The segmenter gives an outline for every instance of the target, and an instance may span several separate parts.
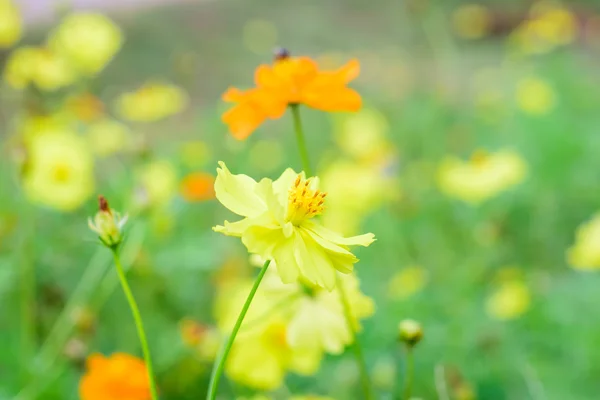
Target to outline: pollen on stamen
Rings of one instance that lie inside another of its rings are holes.
[[[289,189],[288,205],[289,203],[287,219],[296,225],[298,225],[304,220],[313,217],[322,213],[324,209],[323,205],[326,194],[317,189],[313,191],[310,187],[311,183],[311,179],[305,180],[299,175],[294,182],[293,186]]]

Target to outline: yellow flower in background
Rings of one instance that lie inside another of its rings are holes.
[[[592,219],[579,226],[575,234],[575,243],[567,250],[567,259],[570,266],[575,269],[582,270],[595,270],[600,269],[600,214],[596,214]]]
[[[35,84],[39,89],[43,90],[52,91],[73,83],[77,77],[71,66],[67,63],[65,59],[46,48],[24,47],[17,49],[11,53],[6,63],[4,74],[4,79],[13,87],[17,89],[22,89],[26,87],[30,84]]]
[[[522,280],[514,279],[501,282],[487,300],[486,305],[486,310],[489,316],[496,319],[503,320],[509,320],[517,318],[524,314],[530,308],[531,296],[529,288]]]
[[[320,353],[315,351],[311,352],[306,349],[295,349],[288,344],[286,338],[286,322],[274,316],[269,316],[265,323],[261,324],[261,328],[253,330],[237,336],[226,363],[225,372],[229,378],[244,385],[263,390],[271,390],[280,387],[288,370],[303,375],[313,375],[318,369],[321,359]]]
[[[73,64],[80,73],[87,75],[94,75],[103,69],[111,60],[121,47],[123,40],[121,30],[109,18],[104,15],[96,13],[81,12],[68,15],[50,35],[48,41],[50,48],[67,59]]]
[[[411,266],[405,268],[394,274],[388,284],[388,297],[395,300],[404,299],[412,296],[422,290],[428,281],[428,273],[424,268],[417,266]]]
[[[490,11],[485,6],[478,4],[463,4],[454,11],[452,15],[452,23],[455,33],[461,37],[468,39],[478,39],[487,35],[491,27],[491,23],[492,21]]]
[[[539,1],[533,5],[530,14],[530,18],[525,20],[511,35],[511,43],[517,52],[523,54],[540,54],[549,52],[559,46],[567,45],[573,42],[577,36],[578,32],[578,24],[575,16],[569,9],[562,7],[559,3],[552,1]]]
[[[342,159],[334,162],[325,168],[322,174],[321,186],[330,194],[327,199],[328,205],[328,212],[323,215],[324,225],[331,229],[347,234],[353,234],[357,232],[364,217],[385,202],[399,198],[400,192],[396,178],[387,171],[389,165],[374,163],[358,163]],[[393,161],[389,159],[388,164]]]
[[[27,167],[23,180],[23,185],[26,195],[32,202],[55,208],[64,211],[70,211],[76,209],[89,199],[94,189],[93,158],[84,139],[72,133],[64,132],[57,132],[36,136],[28,145]]]
[[[442,161],[438,170],[438,184],[441,191],[447,195],[474,204],[478,204],[518,184],[524,180],[527,168],[525,162],[519,154],[510,150],[503,150],[493,153],[489,153],[479,150],[472,155],[470,160],[464,161],[454,156],[448,156]]]
[[[46,134],[51,134],[63,131],[69,131],[73,125],[73,119],[71,114],[63,111],[46,114],[25,114],[20,123],[18,130],[26,143],[38,136]]]
[[[524,112],[533,115],[543,115],[548,113],[554,108],[556,101],[556,95],[553,88],[545,80],[538,78],[527,78],[519,81],[517,85],[516,94],[517,105]]]
[[[144,194],[147,205],[154,206],[162,206],[168,203],[177,194],[178,190],[179,181],[177,177],[177,173],[173,165],[168,160],[155,160],[141,167],[137,172],[137,179]]]
[[[301,277],[312,284],[332,290],[336,282],[336,270],[346,274],[352,272],[353,266],[358,260],[349,250],[350,245],[369,246],[374,240],[374,234],[368,234],[346,238],[322,226],[313,220],[315,216],[323,213],[326,194],[318,190],[319,178],[306,178],[304,173],[298,174],[289,168],[275,181],[265,178],[258,183],[247,175],[232,175],[223,162],[219,162],[218,174],[215,184],[216,197],[225,207],[245,218],[232,224],[225,220],[224,226],[217,226],[213,228],[216,232],[240,238],[250,253],[255,253],[266,259],[275,261],[280,277],[284,283],[296,282]]]
[[[118,111],[122,117],[131,121],[140,122],[150,122],[157,121],[176,114],[184,110],[188,102],[188,97],[184,90],[174,85],[158,82],[150,82],[143,85],[142,87],[135,91],[122,94],[117,100],[116,105]]]
[[[108,118],[104,118],[88,125],[86,136],[94,153],[101,157],[106,157],[122,151],[128,150],[131,146],[131,137],[132,133],[128,126],[116,120]]]
[[[0,0],[0,48],[9,48],[21,38],[22,32],[22,23],[20,11],[14,2],[10,0]]]
[[[339,116],[334,116],[334,123],[336,127],[334,137],[336,143],[346,154],[359,160],[368,160],[379,159],[384,155],[388,154],[391,145],[386,138],[389,131],[389,124],[385,116],[377,110],[369,108],[365,108],[356,113]]]
[[[254,19],[245,23],[243,30],[243,42],[246,48],[252,52],[259,55],[263,55],[272,51],[272,49],[276,47],[278,40],[278,34],[276,26],[270,21],[258,19]]]

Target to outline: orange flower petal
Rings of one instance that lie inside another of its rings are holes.
[[[304,92],[303,103],[310,107],[320,110],[329,112],[340,111],[349,111],[353,112],[357,111],[361,108],[362,102],[360,95],[355,90],[345,87],[329,87],[325,86],[313,91]]]

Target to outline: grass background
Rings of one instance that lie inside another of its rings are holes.
[[[243,44],[244,26],[251,19],[269,20],[277,29],[277,42],[297,54],[319,55],[330,52],[341,60],[358,56],[363,68],[356,85],[367,105],[384,113],[390,125],[389,138],[400,153],[397,170],[403,199],[373,210],[362,226],[379,237],[372,247],[360,251],[357,269],[364,291],[377,301],[377,314],[365,322],[361,338],[370,368],[385,358],[397,362],[397,390],[401,387],[403,357],[396,340],[398,320],[409,317],[422,321],[426,337],[417,349],[415,395],[424,399],[437,398],[433,375],[436,364],[459,372],[481,399],[595,399],[600,394],[600,333],[597,274],[576,272],[566,266],[565,251],[573,241],[575,228],[600,209],[598,48],[585,41],[541,56],[510,60],[503,35],[472,42],[457,40],[448,22],[449,12],[460,2],[334,1],[224,1],[173,6],[115,17],[126,33],[124,50],[93,84],[94,92],[109,103],[115,94],[159,76],[184,86],[192,96],[192,104],[184,114],[153,125],[133,126],[150,138],[152,158],[168,158],[177,166],[180,177],[189,172],[178,158],[179,149],[191,138],[206,141],[212,149],[203,170],[214,172],[217,160],[225,160],[232,171],[241,171],[255,177],[276,176],[288,165],[300,169],[289,116],[265,125],[245,143],[233,142],[219,118],[224,108],[218,97],[228,85],[249,86],[254,66],[271,59],[271,53],[254,54]],[[77,213],[63,214],[29,205],[20,193],[14,167],[5,151],[0,164],[0,398],[10,399],[22,389],[23,399],[74,399],[83,364],[63,356],[63,345],[73,334],[72,307],[88,307],[95,312],[95,329],[81,336],[90,351],[139,353],[137,336],[107,252],[96,244],[84,221],[96,209],[93,199]],[[164,400],[203,398],[211,366],[197,361],[180,340],[178,321],[187,316],[210,324],[214,281],[225,262],[246,257],[239,242],[215,234],[209,228],[229,215],[215,202],[189,204],[178,198],[166,209],[136,218],[130,223],[124,256],[149,334]],[[436,163],[446,154],[466,156],[479,146],[492,150],[509,146],[521,152],[530,167],[526,182],[476,208],[443,196],[434,185]],[[518,320],[503,323],[489,318],[484,307],[495,271],[508,264],[522,269],[533,296],[530,310]],[[329,394],[338,399],[358,399],[351,354],[328,358],[315,378],[288,377],[286,384],[291,392]],[[120,157],[98,163],[98,188],[119,210],[126,206],[134,185],[130,167],[140,161],[134,157]],[[516,81],[530,75],[540,76],[556,89],[557,105],[550,114],[534,117],[519,111],[514,98]],[[303,109],[311,157],[321,165],[340,152],[329,133],[336,127],[331,116]],[[425,289],[404,301],[389,301],[385,285],[396,271],[414,264],[427,268],[430,278]],[[497,85],[505,96],[491,121],[475,105],[475,74],[485,68],[501,69]],[[283,144],[278,163],[260,164],[248,149],[265,140]],[[35,302],[22,309],[22,301],[27,265],[35,269]],[[525,16],[526,2],[495,2],[498,12]],[[221,388],[225,400],[250,391],[228,383]],[[599,7],[590,1],[575,6],[591,16]],[[34,27],[25,41],[35,42],[46,27]],[[499,233],[495,241],[482,240],[482,233],[491,227]],[[34,313],[35,326],[24,328],[25,313]],[[35,340],[29,348],[21,337],[31,331]],[[3,128],[3,137],[8,137],[10,119]],[[382,390],[381,399],[395,398]]]

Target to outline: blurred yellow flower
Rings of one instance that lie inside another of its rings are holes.
[[[151,122],[160,120],[183,111],[188,102],[188,95],[180,88],[173,85],[157,82],[150,82],[145,84],[137,90],[132,92],[122,94],[117,100],[116,105],[118,111],[122,117],[135,122]]]
[[[176,195],[178,187],[178,182],[177,173],[173,165],[168,160],[155,160],[141,167],[137,172],[137,178],[143,191],[147,205],[156,206],[161,206],[166,204]]]
[[[12,0],[0,0],[0,48],[9,48],[21,38],[22,32],[22,24],[20,11],[16,5]]]
[[[543,79],[531,77],[519,81],[516,90],[516,96],[517,104],[523,112],[533,115],[542,115],[546,114],[554,108],[556,101],[556,95],[553,88]]]
[[[341,159],[335,161],[324,169],[322,176],[321,185],[329,194],[327,199],[328,205],[328,211],[323,216],[324,226],[346,234],[353,234],[358,230],[362,221],[366,215],[386,201],[398,198],[400,194],[398,184],[395,178],[387,173],[385,164],[380,165],[376,163],[358,163]]]
[[[94,189],[93,158],[84,139],[72,133],[66,132],[57,132],[37,136],[29,143],[27,151],[27,166],[23,181],[24,190],[28,198],[33,202],[55,208],[64,211],[71,211],[82,205],[91,195]]]
[[[486,312],[493,318],[501,320],[508,320],[517,318],[526,312],[530,306],[531,297],[529,288],[523,281],[514,279],[502,282],[488,298],[486,304]]]
[[[7,60],[4,72],[4,79],[12,86],[17,89],[22,89],[31,84],[35,84],[39,89],[51,91],[69,85],[74,82],[77,77],[74,71],[65,59],[50,50],[45,48],[25,47],[21,47],[12,52]]]
[[[19,131],[26,143],[38,136],[49,133],[50,134],[71,129],[73,122],[72,114],[62,111],[46,114],[25,114],[20,122]]]
[[[49,46],[71,62],[81,74],[94,75],[103,69],[119,50],[123,40],[121,30],[109,18],[101,14],[95,13],[82,12],[68,15],[62,22],[50,35],[48,39]]]
[[[428,281],[428,276],[427,272],[424,268],[417,266],[409,266],[394,274],[388,284],[387,291],[388,289],[388,297],[396,300],[405,299],[421,291]]]
[[[237,336],[226,363],[225,371],[229,378],[235,381],[254,388],[264,390],[271,390],[280,387],[288,370],[303,375],[313,375],[317,370],[321,360],[320,352],[303,349],[295,349],[289,345],[286,338],[287,330],[285,321],[271,315],[259,329],[252,330]]]
[[[449,196],[454,197],[473,204],[478,204],[516,185],[524,180],[527,168],[525,162],[518,153],[510,150],[502,150],[495,153],[490,153],[480,150],[472,154],[470,161],[464,161],[454,156],[448,156],[442,161],[438,170],[438,183],[440,190]]]
[[[575,243],[567,250],[567,258],[568,262],[572,268],[580,270],[593,270],[600,269],[600,214],[595,214],[592,219],[580,225],[575,234]]]
[[[478,39],[487,35],[491,27],[491,15],[489,10],[485,6],[478,4],[463,4],[454,11],[452,15],[452,22],[454,30],[458,36],[468,39]]]
[[[338,146],[348,155],[360,160],[368,160],[379,159],[384,155],[388,153],[391,145],[386,139],[389,129],[389,124],[385,116],[377,110],[370,108],[364,108],[356,113],[337,116],[333,116],[336,127],[334,138]]]
[[[266,20],[254,19],[247,22],[246,23],[243,28],[243,42],[247,49],[256,54],[263,55],[270,52],[277,45],[278,37],[277,29],[273,23]]]
[[[549,52],[558,46],[571,44],[574,41],[578,33],[577,21],[575,16],[569,9],[562,7],[559,3],[552,1],[539,1],[533,5],[530,14],[530,18],[524,21],[511,35],[511,43],[517,52],[525,54],[537,54]]]
[[[186,346],[193,347],[197,346],[200,342],[205,332],[205,327],[201,324],[194,320],[189,318],[185,318],[179,322],[179,327],[180,333],[182,340]]]
[[[215,226],[213,230],[231,236],[240,237],[249,252],[257,254],[265,259],[274,260],[283,283],[292,283],[301,278],[315,285],[332,290],[336,282],[336,270],[346,274],[351,272],[358,259],[349,251],[349,247],[357,245],[368,246],[374,241],[374,234],[368,234],[346,238],[322,226],[312,219],[323,212],[326,194],[318,190],[319,178],[305,178],[304,173],[299,174],[290,169],[285,170],[279,179],[274,181],[264,178],[258,183],[247,175],[232,175],[223,162],[219,162],[218,174],[215,184],[216,197],[223,205],[245,219],[232,223],[225,221],[224,226]]]
[[[131,144],[131,132],[128,126],[116,120],[108,118],[104,118],[88,125],[87,132],[87,138],[90,144],[92,150],[97,156],[104,157],[129,149]]]

